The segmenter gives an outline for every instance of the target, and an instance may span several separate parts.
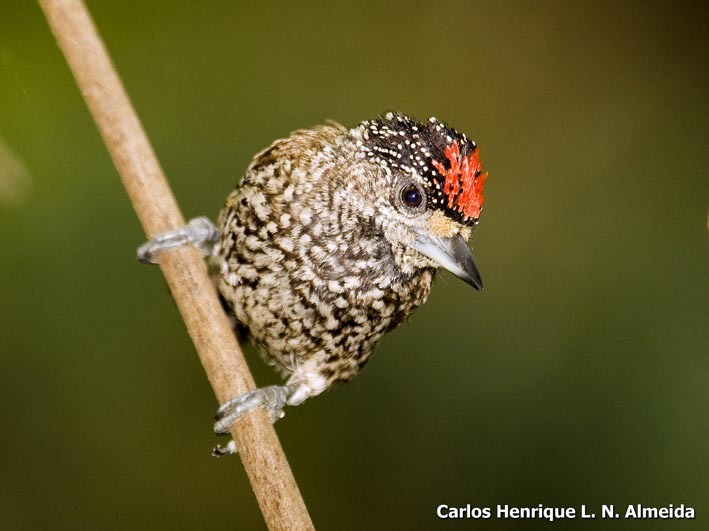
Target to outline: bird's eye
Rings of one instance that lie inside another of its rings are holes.
[[[412,209],[420,209],[424,201],[424,193],[415,183],[406,183],[400,190],[400,199],[402,204]]]
[[[408,216],[422,214],[426,209],[427,200],[426,193],[420,185],[411,179],[402,179],[396,189],[394,197],[394,202],[399,211]]]

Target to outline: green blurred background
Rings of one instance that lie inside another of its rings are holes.
[[[489,175],[485,212],[473,244],[487,290],[478,294],[447,273],[440,276],[428,304],[382,342],[371,364],[356,381],[290,411],[277,428],[316,525],[321,529],[546,528],[544,521],[443,522],[434,516],[438,504],[514,505],[689,504],[697,510],[696,521],[574,522],[561,528],[708,529],[709,525],[709,248],[706,236],[709,199],[709,9],[706,2],[514,2],[198,3],[174,1],[88,3],[186,216],[214,215],[254,153],[291,130],[335,119],[349,126],[387,110],[400,110],[423,119],[435,114],[478,141]],[[211,419],[216,403],[159,270],[138,265],[133,255],[144,236],[105,149],[39,8],[32,2],[4,2],[0,22],[0,390],[0,529],[263,529],[263,522],[239,461],[212,459]],[[250,351],[253,370],[261,385],[279,381]]]

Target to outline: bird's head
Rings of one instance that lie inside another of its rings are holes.
[[[482,289],[482,281],[467,243],[481,213],[483,201],[483,187],[487,174],[483,172],[475,142],[435,118],[422,123],[400,113],[387,113],[378,119],[364,122],[352,131],[364,155],[373,166],[380,178],[376,178],[377,186],[372,191],[384,235],[391,244],[395,259],[404,272],[412,272],[420,268],[443,267],[477,289]]]

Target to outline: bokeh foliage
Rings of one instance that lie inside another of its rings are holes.
[[[289,411],[277,428],[314,519],[321,529],[428,529],[448,526],[434,517],[437,504],[598,505],[602,503],[689,504],[697,509],[696,521],[594,522],[598,528],[707,529],[709,463],[709,255],[707,232],[709,146],[709,11],[704,2],[362,2],[354,3],[186,2],[88,2],[186,215],[215,214],[252,155],[274,139],[332,117],[349,126],[389,109],[442,118],[478,141],[489,175],[485,212],[473,246],[487,289],[480,295],[446,273],[440,276],[429,303],[383,342],[371,364],[355,382]],[[210,417],[216,405],[160,272],[136,264],[133,251],[144,238],[109,158],[38,7],[32,2],[4,2],[0,19],[0,138],[17,162],[0,166],[0,409],[4,423],[0,459],[0,529],[261,529],[263,524],[239,463],[211,459]],[[544,522],[492,522],[477,524],[476,529],[543,528]],[[278,380],[254,355],[251,365],[262,385]]]

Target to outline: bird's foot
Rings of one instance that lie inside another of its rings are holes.
[[[219,230],[207,217],[198,217],[191,220],[184,226],[159,234],[138,248],[137,255],[138,260],[143,263],[157,263],[157,256],[165,251],[189,244],[194,245],[200,249],[205,256],[209,255],[220,236]]]
[[[277,421],[284,416],[283,408],[288,403],[288,399],[292,389],[287,386],[272,386],[256,389],[229,400],[221,405],[215,415],[216,422],[214,426],[214,432],[219,435],[228,433],[230,426],[240,418],[258,408],[263,407],[267,412],[272,423]]]
[[[214,425],[214,433],[221,435],[227,434],[231,425],[245,415],[260,407],[265,409],[272,423],[284,417],[283,408],[287,406],[296,406],[303,403],[309,397],[314,395],[310,387],[299,382],[291,382],[285,385],[272,385],[268,387],[261,387],[225,402],[221,405],[214,416],[217,421]],[[217,445],[212,452],[213,457],[220,457],[237,453],[239,449],[235,441],[231,441],[225,446]]]
[[[259,388],[229,400],[220,406],[215,415],[216,422],[214,426],[215,434],[220,435],[228,433],[230,426],[240,418],[258,408],[263,407],[269,415],[270,422],[274,423],[285,415],[283,410],[293,392],[293,386],[287,385],[283,386],[272,386]],[[212,453],[216,458],[239,452],[236,444],[233,440],[223,447],[219,445],[213,449]]]

